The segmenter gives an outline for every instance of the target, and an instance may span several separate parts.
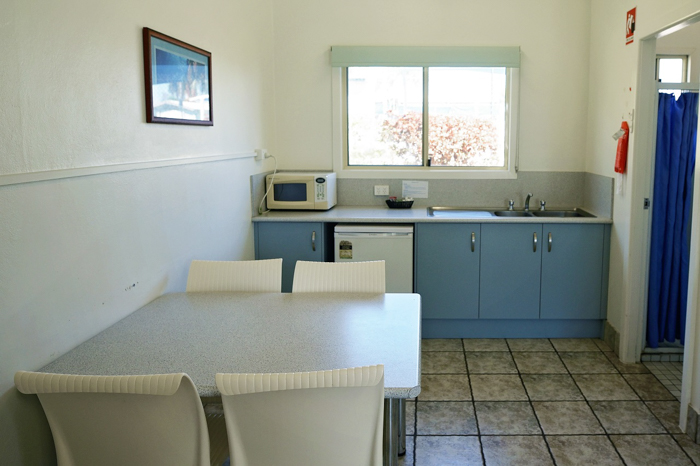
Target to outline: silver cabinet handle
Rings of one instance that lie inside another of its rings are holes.
[[[536,232],[534,233],[533,234],[533,252],[536,252],[537,250],[537,243],[538,241]]]
[[[548,234],[548,252],[551,252],[552,246],[552,234],[550,231]]]
[[[313,231],[311,237],[312,247],[312,251],[316,251],[316,233],[317,232]]]
[[[474,252],[475,250],[475,241],[476,239],[475,232],[472,232],[471,235],[471,252]]]

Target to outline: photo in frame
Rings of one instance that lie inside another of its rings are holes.
[[[212,100],[212,72],[211,53],[148,28],[143,28],[146,111],[146,122],[157,123],[213,126]]]

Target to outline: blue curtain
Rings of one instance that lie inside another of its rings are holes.
[[[678,339],[684,342],[689,262],[689,236],[698,113],[698,93],[682,93],[677,101],[673,94],[659,93],[659,99],[652,221],[647,327],[647,347],[655,348],[664,340],[672,342]]]

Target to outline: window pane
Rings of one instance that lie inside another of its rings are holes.
[[[348,67],[348,165],[422,165],[422,143],[423,73],[422,68],[410,67]]]
[[[683,66],[684,62],[683,58],[660,58],[658,61],[658,77],[661,82],[668,83],[679,83],[685,81],[683,74]]]
[[[506,79],[506,68],[436,68],[430,67],[429,72],[429,154],[432,166],[505,167]]]

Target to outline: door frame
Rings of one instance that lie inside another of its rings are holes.
[[[647,308],[649,253],[651,234],[651,210],[643,210],[643,199],[647,197],[653,201],[653,186],[658,98],[654,71],[656,64],[656,40],[700,21],[700,12],[672,24],[643,38],[640,42],[635,106],[636,112],[632,141],[634,148],[634,168],[631,172],[632,181],[631,198],[633,204],[630,213],[630,232],[629,283],[627,289],[628,312],[620,343],[620,359],[626,362],[638,361],[645,344]],[[700,241],[698,233],[700,229],[700,177],[695,176],[692,214],[690,264],[681,402],[680,425],[685,432],[687,412],[691,398],[694,378],[694,362],[700,355],[696,355],[698,345],[696,336],[700,329],[698,310],[700,306]]]

